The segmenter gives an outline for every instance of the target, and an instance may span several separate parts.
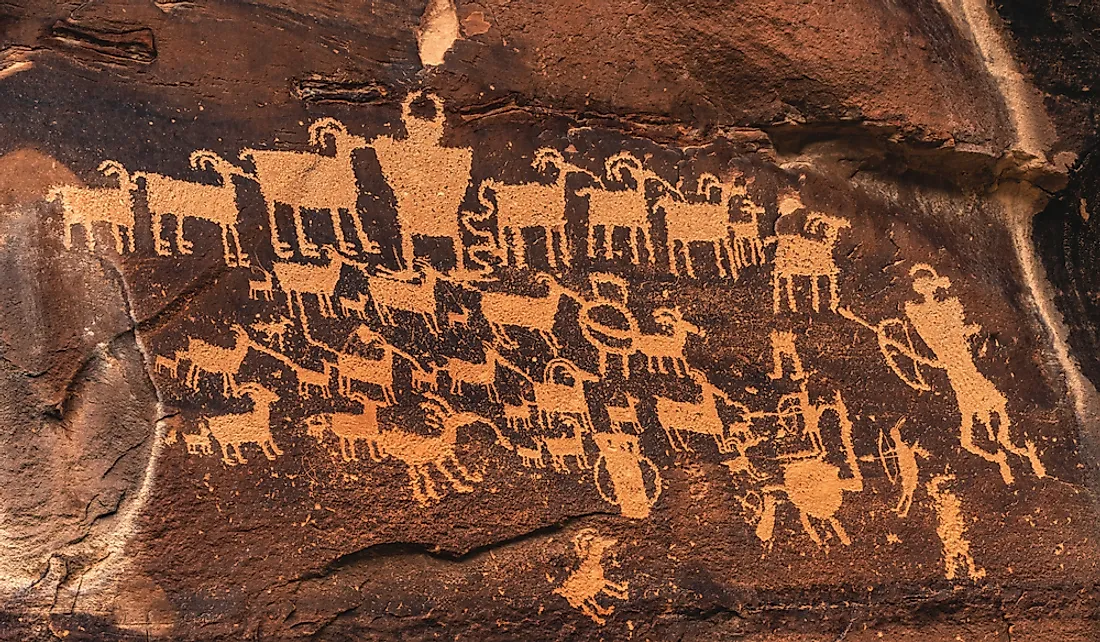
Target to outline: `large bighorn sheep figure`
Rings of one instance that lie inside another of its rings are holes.
[[[443,147],[441,143],[445,125],[444,102],[432,93],[424,96],[434,104],[435,114],[431,120],[413,117],[411,106],[423,92],[413,92],[408,95],[402,105],[402,116],[406,134],[404,140],[381,135],[370,142],[384,175],[396,198],[397,217],[402,237],[402,258],[407,269],[411,269],[414,259],[414,236],[429,237],[445,237],[451,239],[459,266],[464,267],[465,261],[459,222],[459,209],[470,181],[472,149]]]
[[[704,198],[703,202],[688,202],[679,190],[668,191],[658,198],[657,205],[664,209],[668,239],[670,272],[679,274],[678,260],[681,250],[684,256],[686,271],[689,277],[695,278],[695,271],[689,245],[696,242],[712,245],[719,273],[736,279],[738,275],[734,250],[730,238],[729,206],[726,195],[727,187],[714,174],[704,173],[699,177],[698,194]],[[728,270],[723,265],[722,254],[723,249],[731,265]],[[711,202],[711,193],[716,188],[718,193],[718,203]]]
[[[292,246],[280,240],[276,215],[276,205],[280,203],[291,206],[299,252],[305,256],[318,256],[318,246],[307,239],[303,228],[302,213],[304,209],[329,210],[339,249],[350,254],[356,250],[346,240],[342,228],[340,210],[346,210],[352,220],[362,252],[376,251],[376,245],[367,239],[357,212],[359,189],[352,161],[352,152],[368,145],[364,137],[351,135],[342,123],[332,118],[323,118],[313,122],[309,128],[310,144],[320,148],[327,135],[334,140],[335,156],[330,156],[309,152],[245,149],[240,158],[252,161],[256,169],[255,178],[259,184],[267,207],[272,245],[277,256],[285,259],[292,255]]]
[[[488,210],[482,217],[473,216],[469,218],[482,220],[495,213],[500,237],[499,243],[509,249],[514,256],[517,266],[524,267],[527,263],[527,246],[521,232],[527,228],[542,228],[546,233],[547,257],[562,267],[568,267],[571,261],[572,244],[566,232],[565,206],[566,202],[566,179],[568,174],[586,171],[566,162],[559,151],[549,148],[542,148],[536,151],[532,167],[540,172],[546,172],[551,165],[559,171],[556,179],[550,186],[535,182],[520,184],[505,184],[490,178],[483,182],[478,191],[479,202]],[[489,199],[489,192],[495,194],[495,202]]]
[[[624,170],[630,169],[629,175],[634,179],[635,187],[613,191],[606,188],[606,179],[602,188],[594,185],[577,190],[577,195],[589,197],[588,242],[588,256],[595,258],[597,241],[596,228],[602,229],[602,258],[607,259],[611,256],[613,231],[617,228],[626,228],[629,232],[628,240],[633,264],[641,264],[640,246],[644,245],[649,261],[653,261],[654,253],[646,190],[648,183],[656,182],[669,191],[674,190],[667,182],[655,173],[645,168],[640,160],[628,152],[621,152],[608,158],[605,164],[606,174],[608,178],[625,185]]]
[[[118,161],[106,160],[99,164],[98,171],[109,177],[116,177],[119,187],[90,188],[68,185],[57,186],[50,189],[46,201],[54,202],[60,199],[63,213],[64,245],[67,250],[72,248],[72,226],[81,225],[84,229],[86,247],[94,252],[96,244],[93,229],[93,223],[105,223],[109,225],[115,242],[116,251],[121,254],[125,251],[134,252],[134,220],[132,191],[136,186],[127,171]],[[127,238],[127,244],[123,244],[123,232]]]
[[[841,230],[851,227],[846,219],[830,216],[817,212],[813,212],[806,216],[803,230],[807,233],[819,234],[820,238],[808,237],[798,233],[778,233],[768,241],[776,243],[772,282],[773,290],[773,313],[780,312],[781,290],[785,287],[787,303],[791,311],[798,311],[793,289],[794,277],[809,277],[811,286],[811,302],[814,312],[820,311],[819,279],[825,278],[829,289],[830,300],[829,305],[831,311],[836,312],[838,308],[837,281],[839,270],[833,255]],[[780,198],[781,220],[802,208],[801,201],[795,193]]]
[[[165,214],[173,214],[176,218],[176,245],[181,254],[192,254],[192,243],[186,240],[184,234],[184,223],[187,218],[206,220],[219,226],[222,238],[224,259],[227,265],[245,267],[249,265],[248,257],[242,250],[237,227],[239,215],[233,176],[253,177],[213,152],[206,150],[197,150],[190,155],[190,166],[197,171],[203,168],[216,172],[221,178],[221,185],[213,185],[183,181],[166,176],[145,172],[137,172],[133,175],[144,179],[148,205],[152,218],[152,232],[155,251],[162,256],[171,254],[169,242],[162,238],[162,219]]]

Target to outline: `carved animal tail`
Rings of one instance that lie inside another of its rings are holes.
[[[490,178],[483,181],[478,191],[478,199],[480,204],[488,210],[488,214],[484,215],[485,218],[497,212],[498,206],[487,198],[487,194],[488,190],[495,190],[496,182]]]

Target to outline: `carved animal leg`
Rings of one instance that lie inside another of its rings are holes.
[[[572,244],[567,236],[565,224],[558,226],[557,231],[559,237],[558,256],[560,265],[566,268],[571,267],[572,255]]]
[[[794,281],[793,276],[788,275],[785,279],[786,285],[786,292],[788,304],[792,312],[797,312],[797,306],[794,294],[793,285]]]
[[[360,245],[362,254],[370,253],[372,249],[375,249],[372,243],[366,235],[363,225],[357,210],[354,206],[347,209],[353,223],[353,227]],[[463,259],[463,254],[461,248],[457,248],[456,255],[461,267]]]
[[[133,228],[124,226],[125,232],[126,230],[128,252],[133,253],[135,250],[135,241]]]
[[[226,443],[220,443],[223,454],[223,462],[229,465],[236,465],[237,463],[230,454],[229,449],[229,445]]]
[[[820,306],[819,279],[822,278],[813,274],[810,278],[811,288],[811,301],[812,307],[815,312],[820,312]]]
[[[247,255],[243,250],[240,243],[239,233],[235,225],[226,225],[226,230],[235,249],[234,253],[236,266],[241,267],[250,267],[250,262]]]
[[[269,460],[275,460],[277,455],[282,454],[282,451],[277,450],[274,443],[271,439],[267,439],[261,442],[261,448],[265,456]]]
[[[773,273],[772,281],[773,299],[773,313],[778,314],[780,307],[780,278],[777,273]]]
[[[596,258],[596,244],[595,246],[596,236],[595,232],[596,226],[592,224],[591,219],[589,222],[587,240],[587,253],[589,258]]]
[[[838,298],[836,279],[836,275],[831,275],[827,277],[829,286],[830,296],[830,310],[833,312],[837,312],[839,303]]]
[[[415,467],[410,465],[407,471],[409,477],[411,490],[414,498],[418,503],[425,504],[429,503],[430,499],[425,492],[420,489],[423,484],[425,491],[427,488],[427,482],[422,479],[420,473]]]
[[[599,616],[593,606],[597,609],[599,608],[592,598],[588,598],[582,602],[580,606],[582,612],[589,617],[599,625],[605,625],[605,619]]]
[[[342,436],[339,438],[340,444],[340,450],[342,458],[346,461],[350,461],[354,458],[348,451],[348,446],[349,442],[348,438]]]
[[[847,546],[851,546],[851,541],[845,530],[836,517],[829,517],[828,521],[834,530],[841,543]]]
[[[72,246],[72,229],[75,224],[69,223],[65,223],[64,226],[63,245],[66,250],[70,250]]]
[[[225,262],[228,267],[236,267],[236,261],[230,250],[228,226],[226,225],[220,225],[221,233],[221,237],[223,245],[223,257]]]
[[[622,600],[629,599],[628,590],[628,582],[618,583],[607,580],[603,589],[605,593],[614,598]]]
[[[314,257],[320,256],[319,247],[315,244],[309,241],[305,234],[302,217],[302,211],[300,207],[294,207],[292,210],[292,216],[300,252],[303,256]]]
[[[803,511],[799,509],[800,521],[805,531],[818,546],[822,546],[823,542],[820,536],[812,525],[807,514]]]
[[[913,498],[913,491],[905,491],[902,495],[895,509],[895,513],[901,518],[905,518],[912,504]]]
[[[447,470],[445,465],[446,459],[441,459],[435,463],[435,467],[451,485],[456,492],[465,493],[473,492],[474,488],[467,484]]]
[[[277,256],[284,259],[289,258],[293,255],[292,248],[290,245],[280,240],[276,215],[276,208],[274,200],[267,203],[269,223],[269,229],[271,238],[272,248]]]
[[[342,229],[342,223],[341,219],[340,208],[330,208],[330,216],[334,231],[337,243],[337,247],[344,253],[351,254],[355,252],[355,248],[347,242],[346,238]]]

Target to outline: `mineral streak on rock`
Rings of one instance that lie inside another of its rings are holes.
[[[1095,154],[1096,12],[1088,7],[958,2],[721,3],[389,2],[360,7],[311,0],[213,4],[116,0],[65,7],[25,0],[0,6],[0,107],[0,426],[0,639],[748,639],[1097,640],[1096,407],[1095,203],[1100,202]]]

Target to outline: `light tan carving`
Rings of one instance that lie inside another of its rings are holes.
[[[761,265],[764,261],[764,243],[760,234],[758,217],[765,212],[764,208],[749,199],[746,194],[742,194],[742,212],[748,212],[749,220],[745,221],[735,221],[729,225],[729,229],[733,236],[734,259],[737,270],[742,270],[751,265]]]
[[[531,417],[532,407],[529,403],[523,403],[514,406],[506,403],[502,407],[506,424],[513,430],[520,431],[529,431],[533,426]]]
[[[165,372],[174,378],[177,376],[179,363],[179,357],[176,355],[170,358],[163,355],[156,355],[154,361],[154,371],[158,373]]]
[[[560,343],[552,332],[562,296],[571,297],[571,291],[565,288],[553,277],[547,274],[539,274],[536,278],[548,288],[548,297],[538,298],[495,292],[481,292],[481,312],[488,322],[495,338],[505,347],[514,347],[518,344],[507,333],[507,325],[533,330],[555,351],[560,350]]]
[[[224,260],[228,266],[249,266],[248,258],[241,248],[237,227],[239,215],[233,176],[253,177],[209,150],[197,150],[190,155],[191,168],[198,170],[204,168],[219,174],[221,185],[214,185],[184,181],[155,173],[135,172],[134,178],[143,177],[149,210],[152,217],[152,232],[155,252],[161,255],[171,255],[170,245],[163,237],[163,216],[170,213],[176,217],[176,246],[181,254],[191,254],[193,246],[184,236],[185,222],[188,218],[206,220],[219,226],[222,238]]]
[[[254,266],[249,270],[253,272],[257,270],[263,275],[261,279],[257,280],[249,278],[249,298],[256,300],[272,300],[274,297],[273,288],[274,286],[271,273],[268,272],[256,266]]]
[[[399,355],[413,364],[412,370],[416,378],[420,369],[417,361],[410,355],[390,344],[380,335],[364,325],[356,331],[356,335],[365,345],[381,347],[383,353],[381,358],[376,360],[341,351],[336,351],[337,357],[338,383],[341,394],[351,395],[351,385],[353,381],[380,387],[387,403],[395,403],[394,388],[394,356]]]
[[[486,388],[491,401],[499,402],[500,398],[496,383],[497,366],[508,369],[523,375],[521,371],[516,370],[512,365],[491,346],[485,346],[485,358],[483,363],[476,363],[457,358],[450,358],[442,370],[448,373],[451,381],[450,388],[451,394],[457,396],[462,394],[461,385]]]
[[[202,456],[214,454],[213,447],[211,440],[211,434],[209,430],[204,430],[198,434],[181,433],[188,453]]]
[[[596,487],[600,494],[607,502],[619,506],[622,516],[639,520],[648,517],[662,490],[662,480],[656,465],[648,458],[642,455],[638,437],[622,432],[594,433],[593,438],[600,452],[596,463],[593,468]],[[653,478],[654,491],[647,491],[642,469],[648,469]],[[602,481],[601,470],[606,471],[612,486],[606,490]]]
[[[640,333],[636,319],[628,307],[629,285],[625,279],[616,275],[603,273],[590,273],[589,278],[592,294],[582,297],[578,319],[583,337],[599,351],[599,370],[601,376],[607,377],[612,356],[617,357],[619,371],[624,378],[629,376],[629,356],[635,352],[634,342]],[[607,323],[608,312],[619,318],[620,323],[613,325]],[[606,294],[611,290],[615,294]]]
[[[937,517],[937,532],[942,544],[946,579],[953,580],[960,576],[960,572],[966,574],[971,580],[978,580],[985,577],[985,571],[976,566],[970,551],[970,544],[966,536],[966,527],[959,498],[946,486],[955,480],[954,475],[939,475],[931,479],[926,486],[927,492],[932,499]]]
[[[702,202],[688,201],[684,195],[677,190],[664,193],[657,199],[657,206],[664,210],[668,237],[669,269],[674,274],[680,274],[678,263],[679,255],[683,254],[687,276],[694,278],[696,274],[689,246],[696,242],[709,244],[713,249],[718,270],[720,275],[736,279],[738,275],[734,251],[730,238],[729,204],[725,196],[726,187],[714,174],[704,173],[699,177],[698,194],[704,198]],[[711,202],[712,192],[716,189],[718,193],[718,203]],[[728,258],[729,267],[723,266],[723,254]]]
[[[83,226],[86,247],[94,252],[96,244],[93,226],[97,223],[107,224],[115,242],[115,249],[118,254],[134,251],[134,232],[133,191],[136,186],[126,169],[118,161],[104,160],[96,170],[108,177],[116,177],[118,187],[91,188],[66,185],[53,187],[48,191],[47,202],[61,201],[64,233],[63,243],[66,249],[72,249],[72,228],[77,225]],[[124,234],[127,242],[123,243]]]
[[[719,399],[732,406],[732,401],[727,394],[709,382],[705,374],[696,370],[690,370],[690,374],[701,389],[701,402],[686,402],[676,401],[658,394],[655,398],[657,419],[665,431],[671,447],[675,451],[694,451],[683,436],[685,432],[709,435],[713,438],[720,452],[727,452],[726,425],[719,413],[717,403]]]
[[[369,297],[364,297],[363,293],[357,293],[354,299],[342,297],[339,300],[339,305],[342,313],[346,316],[354,316],[360,319],[366,319],[365,309],[369,301]]]
[[[290,207],[299,252],[304,256],[318,256],[318,247],[307,239],[302,223],[303,210],[328,210],[340,252],[355,253],[355,248],[347,242],[342,227],[340,210],[346,210],[352,221],[362,253],[377,251],[377,246],[366,237],[357,209],[359,189],[352,161],[352,152],[368,145],[363,137],[351,135],[342,123],[332,118],[323,118],[315,121],[309,127],[310,144],[320,148],[326,137],[332,137],[335,154],[331,156],[309,152],[247,149],[241,152],[241,158],[252,162],[255,167],[255,180],[259,183],[267,208],[272,246],[278,258],[286,259],[292,256],[292,247],[280,239],[276,213],[277,204],[283,204]]]
[[[203,426],[201,434],[212,436],[218,443],[221,448],[223,462],[229,465],[247,464],[240,447],[245,444],[254,444],[260,447],[267,459],[273,460],[284,452],[274,443],[270,430],[270,406],[279,400],[278,395],[259,384],[252,382],[239,385],[237,389],[241,395],[250,399],[254,405],[250,412],[208,416],[202,418]]]
[[[317,440],[319,444],[323,442],[325,431],[331,432],[339,441],[341,457],[346,461],[358,460],[356,442],[360,440],[369,440],[380,433],[377,412],[380,406],[376,401],[354,393],[351,397],[363,405],[362,411],[355,413],[324,413],[313,415],[307,419],[307,434]]]
[[[792,369],[791,381],[802,381],[805,377],[805,372],[799,355],[795,346],[795,337],[793,332],[773,330],[770,335],[773,357],[773,370],[768,373],[769,378],[775,380],[783,378],[785,373],[784,362],[784,356],[790,361]]]
[[[549,430],[554,420],[570,417],[578,418],[582,425],[591,429],[593,425],[584,389],[584,382],[598,382],[599,378],[584,371],[571,362],[563,358],[555,358],[548,363],[544,371],[543,381],[532,381],[536,407],[544,427]]]
[[[568,473],[570,469],[566,461],[567,457],[572,457],[580,470],[587,470],[590,466],[584,447],[584,435],[582,423],[572,416],[561,416],[559,421],[569,427],[570,431],[567,435],[557,437],[535,436],[535,442],[547,451],[550,456],[552,467],[559,472]]]
[[[234,344],[230,349],[210,344],[200,339],[190,338],[187,349],[176,354],[175,359],[189,361],[189,365],[184,384],[195,391],[199,391],[199,378],[201,374],[217,374],[221,380],[223,394],[234,393],[237,389],[236,375],[253,344],[243,327],[234,324],[231,328],[234,338]]]
[[[655,373],[676,374],[686,376],[688,367],[686,361],[684,350],[689,334],[701,335],[703,331],[697,326],[684,319],[682,314],[678,308],[660,308],[653,313],[654,320],[660,327],[670,329],[672,334],[638,334],[634,341],[637,352],[646,357],[646,362],[651,372]],[[666,368],[666,359],[671,363],[671,368]]]
[[[322,371],[318,372],[290,361],[284,361],[294,373],[297,381],[298,393],[303,396],[311,396],[311,390],[316,390],[324,400],[332,397],[331,388],[331,373],[332,363],[322,362]]]
[[[583,170],[565,162],[559,151],[549,148],[542,148],[536,151],[532,165],[538,172],[546,172],[551,165],[559,171],[556,181],[548,186],[539,183],[505,184],[491,178],[484,180],[478,190],[478,200],[487,211],[485,215],[470,215],[472,221],[482,221],[495,214],[500,237],[500,244],[513,254],[518,267],[526,267],[528,249],[522,233],[524,229],[541,228],[545,231],[548,259],[555,261],[561,267],[569,267],[573,250],[565,226],[566,182],[567,174]],[[495,197],[495,201],[489,199],[490,191]]]
[[[521,464],[525,467],[530,468],[545,468],[545,464],[543,460],[542,451],[542,444],[536,441],[536,446],[532,448],[520,445],[514,445],[514,451],[521,460]]]
[[[901,486],[901,495],[894,511],[902,518],[906,517],[912,505],[914,494],[919,484],[919,468],[917,460],[918,456],[926,459],[930,457],[930,453],[919,445],[919,440],[910,444],[904,441],[901,434],[901,428],[905,422],[904,416],[890,428],[889,435],[880,430],[878,445],[878,457],[889,480]]]
[[[437,303],[435,295],[436,284],[440,279],[440,274],[425,263],[418,263],[421,271],[406,280],[403,274],[384,271],[377,275],[368,277],[368,286],[375,311],[385,325],[395,325],[393,313],[396,310],[410,313],[422,319],[433,334],[439,334],[439,325],[437,319]]]
[[[608,550],[618,543],[616,539],[603,537],[594,529],[583,529],[574,538],[574,547],[579,564],[558,588],[554,589],[554,593],[564,597],[572,607],[579,610],[601,626],[605,623],[604,616],[614,613],[614,606],[601,606],[596,598],[603,596],[618,600],[628,600],[628,582],[615,583],[606,578],[603,558]]]
[[[402,256],[405,266],[411,270],[414,257],[414,237],[445,237],[452,240],[459,267],[466,265],[459,223],[459,211],[469,183],[472,158],[472,149],[443,147],[441,143],[445,124],[444,103],[436,95],[425,95],[435,106],[435,116],[431,121],[413,117],[411,105],[423,93],[411,92],[402,105],[402,117],[407,134],[403,140],[381,135],[370,142],[382,171],[396,198],[397,215],[402,237]]]
[[[265,340],[275,347],[276,350],[284,350],[285,335],[293,324],[293,320],[286,318],[277,318],[267,322],[256,321],[250,326],[255,332],[264,336]]]
[[[344,265],[353,265],[338,253],[324,247],[323,254],[329,259],[326,265],[319,265],[285,262],[274,262],[273,269],[279,290],[285,293],[287,300],[288,314],[293,316],[296,304],[299,318],[303,318],[305,314],[301,298],[302,294],[313,294],[317,299],[321,316],[335,317],[332,299]]]
[[[839,270],[833,254],[841,230],[849,228],[851,224],[845,219],[814,212],[807,214],[803,230],[807,234],[818,234],[821,238],[804,236],[800,233],[779,232],[780,223],[789,215],[804,208],[798,193],[791,191],[780,197],[780,218],[776,223],[776,236],[768,240],[776,245],[772,280],[773,294],[773,312],[778,314],[780,310],[781,289],[785,289],[787,305],[791,311],[798,311],[794,291],[794,278],[799,277],[809,277],[811,288],[811,306],[815,312],[820,312],[820,279],[825,278],[829,289],[829,309],[836,313],[839,303],[837,289]]]
[[[637,414],[637,407],[638,399],[627,393],[623,393],[626,399],[626,406],[617,406],[609,405],[605,406],[607,412],[609,417],[609,421],[613,431],[621,432],[624,427],[631,425],[641,427]]]
[[[654,261],[654,253],[646,192],[646,185],[651,182],[657,182],[668,190],[673,190],[671,186],[655,173],[645,168],[640,160],[628,152],[621,152],[608,158],[605,164],[606,177],[627,187],[623,190],[608,190],[606,179],[602,187],[594,185],[576,190],[579,196],[588,196],[588,256],[596,258],[597,228],[602,229],[602,258],[608,259],[612,252],[612,239],[615,228],[625,228],[628,232],[629,246],[632,264],[641,264],[640,248],[644,246],[650,261]],[[626,169],[636,185],[632,188],[627,186],[624,173]]]

